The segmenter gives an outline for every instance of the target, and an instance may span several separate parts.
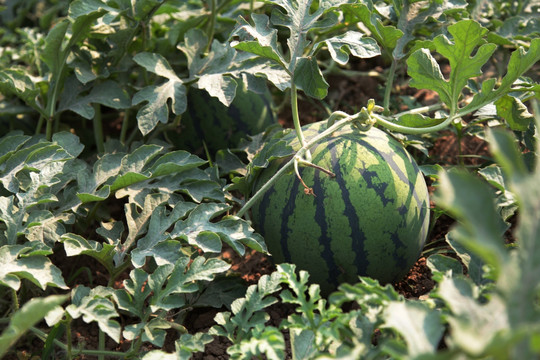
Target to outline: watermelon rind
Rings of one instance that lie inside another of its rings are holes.
[[[313,282],[321,284],[322,291],[328,293],[344,282],[354,283],[358,281],[358,276],[369,276],[383,283],[391,283],[400,280],[418,259],[426,239],[429,225],[429,194],[424,178],[414,160],[398,141],[377,127],[364,132],[350,126],[345,126],[311,148],[312,162],[333,172],[337,176],[331,177],[314,167],[300,167],[300,174],[307,186],[312,187],[314,195],[306,194],[301,183],[292,171],[280,177],[251,209],[254,228],[263,235],[273,259],[277,263],[287,262],[296,264],[298,268],[308,271]],[[267,181],[287,159],[273,162],[261,172],[256,182],[255,191]],[[307,140],[326,129],[326,122],[319,122],[302,127]],[[297,151],[300,146],[294,132],[283,137]]]
[[[187,110],[182,116],[178,134],[171,138],[173,142],[178,148],[186,150],[196,154],[205,154],[204,145],[213,156],[217,150],[237,148],[241,140],[264,131],[269,126],[277,124],[277,119],[274,113],[271,94],[266,87],[261,94],[249,90],[239,81],[234,99],[229,106],[224,105],[218,98],[212,96],[205,90],[198,89],[193,87],[189,89],[187,96]]]

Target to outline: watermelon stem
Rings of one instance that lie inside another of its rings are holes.
[[[309,167],[312,167],[321,171],[325,173],[331,177],[336,177],[336,175],[332,172],[329,170],[317,165],[299,158],[297,160],[298,164]]]

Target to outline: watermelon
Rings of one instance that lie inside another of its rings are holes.
[[[342,282],[356,283],[359,275],[372,277],[383,283],[391,283],[400,280],[417,260],[425,242],[429,223],[429,199],[428,190],[423,176],[414,160],[397,140],[377,128],[364,132],[350,126],[345,126],[311,148],[312,162],[334,173],[332,177],[313,167],[299,167],[299,172],[306,185],[312,188],[314,195],[306,194],[301,183],[293,171],[280,177],[252,208],[253,227],[265,238],[269,251],[276,263],[286,262],[296,264],[297,268],[308,271],[313,282],[320,284],[323,293],[330,293]],[[287,159],[272,161],[269,167],[263,170],[256,181],[255,190],[267,181]],[[326,122],[319,122],[302,127],[307,140],[326,129]],[[284,137],[296,151],[300,147],[295,132],[291,132]]]
[[[227,107],[215,97],[210,96],[207,91],[194,88],[190,88],[187,95],[187,108],[181,119],[181,123],[178,135],[170,138],[177,147],[199,154],[204,154],[203,141],[212,155],[219,149],[236,148],[242,138],[263,132],[269,125],[277,124],[277,120],[273,113],[271,96],[267,88],[262,95],[251,91],[244,88],[243,83],[239,83],[233,102]]]

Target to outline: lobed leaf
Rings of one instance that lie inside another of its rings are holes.
[[[360,4],[346,4],[342,6],[345,16],[350,17],[354,20],[362,22],[370,32],[370,36],[372,36],[387,54],[390,54],[397,44],[397,41],[403,36],[403,32],[392,25],[385,25],[371,2],[367,2]]]
[[[216,276],[228,270],[231,266],[224,261],[216,258],[206,259],[202,256],[197,257],[191,262],[189,257],[185,256],[178,259],[174,266],[166,265],[157,268],[161,271],[153,273],[159,277],[151,276],[152,282],[148,281],[154,293],[150,301],[152,311],[159,309],[170,310],[174,308],[182,307],[185,301],[179,295],[196,292],[200,290],[200,281],[212,281]],[[167,280],[167,284],[163,289],[162,287],[165,281],[164,274],[170,275]]]
[[[49,286],[56,287],[64,289],[68,288],[65,283],[61,272],[46,256],[38,254],[32,254],[32,245],[5,245],[0,248],[0,284],[10,287],[14,290],[18,290],[22,279],[26,279],[33,283],[44,290]]]
[[[329,85],[324,78],[315,58],[310,57],[308,58],[303,57],[298,59],[293,78],[294,83],[298,89],[302,90],[309,96],[319,99],[325,98],[328,92]]]
[[[171,100],[172,110],[174,114],[179,115],[185,111],[187,106],[186,91],[182,81],[171,68],[167,60],[161,54],[144,52],[135,55],[133,59],[135,62],[149,71],[163,77],[168,78],[166,82],[160,85],[151,85],[144,88],[135,94],[132,100],[132,104],[136,105],[144,102],[148,102],[137,113],[138,126],[142,134],[146,135],[155,128],[158,122],[167,123],[169,112],[168,101]]]
[[[231,45],[238,50],[249,52],[265,58],[275,62],[285,69],[286,67],[286,62],[282,55],[278,46],[277,35],[277,30],[270,27],[270,22],[268,16],[264,14],[252,14],[251,17],[255,26],[250,25],[244,18],[240,17],[237,19],[238,25],[232,33],[231,36],[240,35],[243,41],[231,43]],[[245,40],[246,35],[254,39],[251,41]]]
[[[375,40],[363,36],[363,34],[355,31],[348,31],[341,35],[329,38],[320,43],[314,44],[314,51],[320,46],[319,44],[325,43],[327,46],[331,56],[334,61],[341,65],[347,65],[349,58],[349,53],[354,56],[360,58],[371,58],[380,55],[380,50]]]
[[[78,286],[71,292],[72,303],[66,307],[66,311],[75,319],[82,317],[83,321],[87,323],[96,322],[101,330],[119,344],[121,335],[121,326],[114,318],[119,317],[113,302],[108,297],[112,295],[112,289],[100,286],[93,289],[83,286]]]
[[[475,95],[470,103],[461,109],[462,113],[472,112],[494,101],[508,93],[512,86],[517,80],[524,73],[540,60],[540,38],[536,38],[531,41],[528,51],[526,51],[521,47],[511,53],[510,59],[507,65],[507,73],[505,74],[498,87],[495,90],[495,79],[489,79],[483,82],[480,92]]]
[[[467,6],[467,2],[463,0],[427,1],[412,1],[404,0],[402,8],[398,10],[400,11],[397,27],[403,35],[397,39],[396,45],[392,52],[394,59],[398,60],[403,58],[407,55],[406,48],[409,43],[415,39],[416,32],[416,28],[423,25],[430,18],[440,18],[446,13],[454,12],[458,10],[464,10]]]

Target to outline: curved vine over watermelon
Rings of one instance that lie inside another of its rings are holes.
[[[263,235],[275,262],[290,262],[309,272],[313,282],[320,284],[323,292],[328,293],[343,282],[356,283],[359,275],[373,277],[383,283],[395,282],[404,276],[417,260],[425,242],[429,223],[429,196],[425,181],[415,162],[399,142],[381,130],[373,128],[365,132],[346,126],[311,148],[313,163],[333,172],[337,176],[333,178],[313,167],[300,167],[300,174],[305,183],[313,189],[315,195],[306,195],[300,181],[292,172],[281,177],[252,208],[253,225],[255,229]],[[275,173],[283,161],[274,161],[268,168],[263,170],[256,184],[263,184]],[[325,130],[325,123],[314,123],[302,128],[307,139]],[[294,132],[284,136],[296,151],[300,148]]]
[[[219,149],[236,148],[242,138],[263,132],[269,125],[278,124],[272,109],[272,100],[268,89],[262,94],[249,91],[243,87],[243,83],[239,83],[234,100],[228,108],[216,98],[209,95],[207,91],[194,88],[190,88],[187,95],[187,110],[182,116],[180,134],[171,140],[180,148],[199,154],[204,154],[203,140],[212,155]]]

